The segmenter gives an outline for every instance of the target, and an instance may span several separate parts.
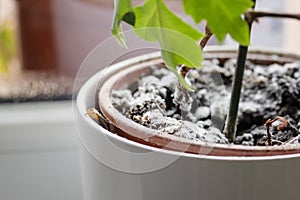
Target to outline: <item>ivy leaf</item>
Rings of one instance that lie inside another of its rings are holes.
[[[207,20],[208,25],[211,30],[215,35],[219,41],[219,43],[223,41],[227,33],[234,39],[242,45],[248,46],[250,42],[250,38],[249,27],[246,21],[242,19],[242,14],[248,9],[253,6],[253,0],[183,0],[185,11],[187,14],[191,15],[197,24],[203,20]]]
[[[114,36],[119,43],[119,44],[125,48],[127,48],[126,41],[121,24],[122,20],[123,21],[133,26],[134,26],[135,22],[135,15],[133,10],[132,1],[133,0],[115,0],[114,2],[115,4],[114,9],[114,15],[113,19],[112,30],[111,30]]]
[[[136,20],[134,28],[136,33],[142,38],[148,41],[154,42],[159,41],[161,47],[161,51],[162,57],[166,64],[169,69],[176,74],[180,81],[186,88],[191,89],[185,81],[183,77],[177,73],[177,65],[185,65],[191,68],[200,67],[202,59],[202,52],[200,48],[197,44],[197,41],[204,35],[199,32],[188,24],[183,21],[169,10],[162,0],[147,0],[144,5],[135,8],[134,11],[136,16]]]

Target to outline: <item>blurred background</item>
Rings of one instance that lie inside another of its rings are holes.
[[[94,47],[111,36],[110,29],[113,12],[113,0],[0,0],[0,199],[27,200],[41,199],[46,200],[78,200],[82,199],[78,152],[79,146],[73,122],[72,101],[72,95],[76,95],[78,88],[73,89],[73,84],[78,70],[84,59]],[[284,49],[296,53],[300,53],[300,23],[294,20],[262,19],[254,25],[252,35],[252,46]],[[257,8],[264,10],[295,12],[300,12],[300,2],[293,0],[257,0]],[[182,17],[182,9],[177,0],[168,0],[168,5]],[[228,37],[223,44],[227,45],[237,45]],[[192,22],[191,18],[185,17],[185,21]],[[212,40],[209,44],[217,44],[216,40]]]

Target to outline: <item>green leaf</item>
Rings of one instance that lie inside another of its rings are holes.
[[[182,84],[186,86],[189,89],[191,89],[181,76],[177,72],[177,65],[185,65],[192,68],[201,66],[202,56],[202,52],[200,48],[197,44],[197,41],[204,35],[199,32],[188,24],[183,21],[169,10],[166,6],[162,0],[147,0],[144,5],[138,7],[134,9],[136,20],[134,28],[136,33],[142,38],[148,41],[154,42],[159,41],[161,48],[162,57],[166,64],[169,69],[176,74]]]
[[[253,6],[253,0],[183,0],[185,11],[187,14],[191,15],[196,23],[199,23],[203,20],[207,20],[208,25],[211,30],[215,35],[220,42],[222,42],[227,34],[230,34],[233,39],[234,39],[242,45],[248,46],[250,42],[250,38],[249,27],[246,21],[242,18],[242,14],[248,9]]]
[[[114,15],[113,19],[112,30],[111,30],[113,34],[116,39],[120,44],[122,46],[126,48],[127,48],[126,44],[126,40],[124,35],[121,23],[123,21],[133,26],[134,26],[135,22],[135,15],[133,11],[132,0],[115,0],[115,6]]]

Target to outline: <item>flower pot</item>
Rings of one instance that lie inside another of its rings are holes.
[[[96,87],[101,76],[101,89],[104,98],[105,92],[110,93],[110,89],[106,88],[107,84],[113,79],[121,68],[132,70],[131,66],[135,66],[140,72],[144,73],[143,68],[150,63],[160,63],[159,53],[150,55],[134,58],[112,66],[105,72],[100,72],[92,77],[82,88],[78,96],[77,103],[76,122],[82,146],[81,157],[83,188],[84,195],[86,200],[101,199],[141,199],[145,200],[160,199],[229,199],[298,199],[297,192],[300,187],[297,183],[300,177],[298,170],[300,163],[299,147],[287,147],[283,148],[277,147],[246,147],[227,145],[189,144],[185,141],[180,141],[171,137],[161,137],[143,127],[141,131],[133,132],[137,128],[131,125],[118,127],[122,122],[111,121],[115,130],[109,131],[100,126],[87,116],[87,110],[95,105],[94,95],[100,89]],[[248,59],[259,59],[261,63],[269,62],[266,58],[275,52],[270,52],[263,55],[261,51],[252,51]],[[278,53],[272,58],[282,62],[286,62],[300,58],[293,55]],[[225,58],[234,55],[234,51],[218,51],[218,55]],[[133,80],[137,72],[127,72],[123,74]],[[207,53],[207,57],[216,55],[215,51]],[[102,102],[112,109],[109,102]],[[115,87],[121,86],[121,84],[111,84]],[[116,118],[118,114],[114,112],[112,116]],[[126,83],[121,81],[122,85]]]

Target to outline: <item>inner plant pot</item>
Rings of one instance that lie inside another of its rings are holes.
[[[196,90],[186,95],[182,94],[182,101],[193,99],[193,101],[188,102],[189,112],[182,108],[173,101],[176,94],[177,81],[175,76],[167,70],[159,56],[149,58],[143,62],[124,68],[113,75],[101,86],[98,96],[98,101],[101,112],[108,121],[109,130],[121,136],[139,143],[155,147],[171,150],[196,154],[216,156],[270,156],[300,153],[299,131],[300,101],[300,94],[298,90],[300,82],[300,71],[299,56],[290,54],[270,51],[253,50],[249,51],[240,106],[238,129],[238,135],[234,143],[229,143],[222,132],[226,116],[231,84],[235,61],[236,51],[232,50],[211,51],[207,50],[204,54],[203,68],[199,70],[194,70],[189,73],[189,79]],[[282,124],[268,123],[268,131],[264,126],[265,122],[277,116],[281,116],[274,119],[280,119]],[[272,145],[267,144],[272,140]]]

